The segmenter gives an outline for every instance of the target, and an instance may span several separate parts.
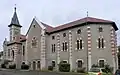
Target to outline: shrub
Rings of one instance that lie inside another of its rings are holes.
[[[70,64],[66,63],[60,63],[59,66],[59,71],[64,72],[69,72],[70,70]]]
[[[77,68],[77,72],[80,73],[85,73],[85,68]]]
[[[92,67],[93,68],[97,68],[100,67],[96,64],[93,64]]]
[[[53,66],[48,66],[48,70],[53,71]]]
[[[29,68],[29,66],[25,64],[22,64],[21,66],[21,70],[22,69],[28,70]]]
[[[6,65],[5,64],[1,64],[1,68],[6,68]]]
[[[15,64],[13,65],[9,65],[9,69],[16,69],[16,65]]]
[[[108,65],[105,65],[105,68],[106,72],[112,72],[113,68]]]

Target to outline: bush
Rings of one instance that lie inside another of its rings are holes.
[[[79,73],[85,73],[85,68],[78,68],[77,71]]]
[[[16,65],[15,64],[13,65],[9,65],[9,69],[16,69]]]
[[[108,65],[105,65],[105,68],[106,72],[112,72],[113,68]]]
[[[48,66],[48,70],[53,71],[53,66]]]
[[[22,69],[28,70],[29,68],[29,66],[25,64],[22,64],[21,66],[21,70]]]
[[[100,67],[96,64],[93,64],[92,67],[93,68],[97,68]]]
[[[70,70],[70,64],[66,63],[60,63],[59,66],[59,71],[64,72],[69,72]]]
[[[5,64],[1,64],[1,68],[6,68],[6,65]]]

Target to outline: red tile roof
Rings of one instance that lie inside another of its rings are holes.
[[[90,17],[86,17],[81,19],[80,19],[69,23],[58,26],[51,29],[46,30],[49,32],[53,32],[64,29],[77,25],[79,25],[87,22],[100,23],[115,23],[112,21],[101,19]],[[118,30],[117,26],[115,26],[116,28],[116,30]]]
[[[18,35],[14,37],[16,38],[11,42],[7,43],[9,44],[7,45],[16,44],[14,43],[21,44],[21,42],[26,40],[26,36],[21,34],[22,35]]]

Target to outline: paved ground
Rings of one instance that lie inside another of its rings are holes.
[[[1,72],[0,70],[0,75],[85,75],[83,74],[73,74],[67,73],[63,73],[49,72],[45,72],[31,71],[23,71],[9,70],[2,70]]]

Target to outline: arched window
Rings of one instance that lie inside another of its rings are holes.
[[[77,62],[77,66],[78,68],[82,68],[82,62],[83,64],[82,60],[78,60]]]
[[[55,61],[52,61],[52,67],[55,67]]]
[[[100,68],[104,67],[105,61],[106,60],[99,60],[99,67],[102,67]]]
[[[22,64],[25,64],[25,62],[22,62]]]
[[[32,47],[37,47],[37,41],[36,37],[33,37],[32,42]]]
[[[98,38],[98,48],[104,48],[104,39],[102,38]]]
[[[40,69],[40,61],[38,61],[37,64],[37,68]]]
[[[14,60],[14,50],[12,50],[12,57]]]

